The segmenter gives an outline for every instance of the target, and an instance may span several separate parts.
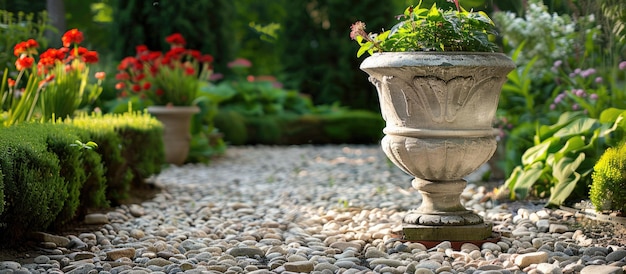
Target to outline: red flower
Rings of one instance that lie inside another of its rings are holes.
[[[14,54],[17,58],[18,57],[22,54],[27,52],[27,46],[25,42],[21,42],[17,44],[16,44],[14,48]]]
[[[132,86],[132,90],[135,92],[140,92],[142,88],[140,85],[136,84]]]
[[[121,90],[125,88],[126,86],[124,82],[118,82],[115,86],[116,89]]]
[[[15,63],[17,70],[21,71],[25,69],[28,69],[32,67],[34,63],[34,58],[26,56],[18,59]]]
[[[189,66],[185,67],[185,74],[188,75],[195,75],[195,69],[193,67]]]
[[[68,31],[62,36],[63,47],[70,47],[72,43],[79,44],[84,40],[83,36],[82,32],[81,32],[76,29],[72,29]]]
[[[173,48],[165,54],[165,57],[171,59],[180,59],[182,56],[186,51],[184,48]]]
[[[208,54],[206,55],[202,55],[198,60],[203,63],[212,63],[214,60],[213,56]]]
[[[95,76],[96,79],[100,80],[104,80],[106,76],[106,73],[101,71],[100,72],[96,72],[94,76]]]
[[[46,59],[58,60],[62,61],[64,59],[67,52],[65,51],[58,50],[53,48],[51,48],[47,50],[40,55],[40,60],[45,58]]]
[[[14,87],[16,82],[12,78],[8,78],[7,80],[8,86],[9,88]]]
[[[155,93],[157,96],[161,96],[164,95],[164,91],[160,89],[157,89],[155,92]]]
[[[145,90],[149,90],[151,87],[151,83],[149,82],[145,82],[143,86],[144,91]]]
[[[125,72],[121,72],[117,74],[116,75],[115,79],[121,81],[129,80],[130,78],[129,74]]]
[[[85,63],[94,63],[98,62],[99,59],[98,54],[96,51],[88,51],[83,54],[82,53],[82,58]]]
[[[45,85],[53,81],[55,77],[55,75],[51,74],[52,75],[48,75],[44,80],[40,81],[39,85],[39,89],[40,88]]]
[[[185,45],[186,43],[186,42],[183,36],[179,33],[175,33],[171,35],[166,37],[166,42],[170,44],[173,47],[181,47]]]
[[[196,50],[188,50],[188,54],[192,56],[195,59],[199,59],[201,56],[202,55],[200,51]]]
[[[147,46],[145,45],[140,45],[136,46],[136,52],[139,56],[140,55],[149,51]]]
[[[136,62],[136,59],[133,57],[127,57],[123,59],[122,60],[118,66],[118,70],[125,70],[131,65]]]
[[[138,74],[134,77],[133,81],[138,82],[139,82],[144,79],[145,79],[146,75],[144,73],[140,73]]]
[[[39,47],[39,44],[35,41],[37,40],[32,39],[30,39],[25,42],[28,48],[35,48]]]

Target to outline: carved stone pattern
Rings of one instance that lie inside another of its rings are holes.
[[[460,212],[455,215],[445,214],[427,214],[414,212],[410,212],[404,217],[403,222],[409,224],[426,225],[430,226],[445,225],[457,226],[466,225],[473,225],[483,223],[483,219],[478,215],[472,212]]]

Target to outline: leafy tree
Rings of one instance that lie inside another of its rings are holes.
[[[367,80],[366,74],[358,69],[362,59],[356,58],[358,44],[349,39],[350,27],[357,20],[368,22],[368,30],[379,30],[384,27],[389,27],[398,10],[385,1],[368,0],[361,1],[356,6],[352,1],[336,0],[318,0],[312,1],[296,0],[285,3],[285,9],[289,11],[283,23],[284,31],[281,40],[283,47],[282,62],[284,67],[283,71],[286,85],[303,93],[310,94],[316,104],[330,104],[336,102],[355,108],[378,109],[378,101],[375,89]]]

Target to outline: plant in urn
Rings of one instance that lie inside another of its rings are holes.
[[[404,171],[414,176],[413,185],[422,195],[421,205],[404,216],[403,229],[405,239],[424,241],[469,241],[484,240],[492,236],[491,225],[461,204],[460,196],[467,183],[463,178],[476,170],[491,158],[496,149],[496,130],[492,127],[501,89],[507,75],[515,66],[511,59],[503,54],[494,52],[499,48],[489,39],[495,34],[493,22],[485,13],[464,10],[455,0],[456,9],[443,10],[435,4],[428,9],[419,6],[407,8],[398,24],[391,29],[380,34],[365,33],[365,24],[359,21],[352,26],[351,38],[355,39],[361,47],[358,56],[368,52],[371,56],[364,60],[360,68],[369,74],[369,79],[377,88],[382,115],[386,122],[385,135],[381,143],[384,152],[391,161]]]

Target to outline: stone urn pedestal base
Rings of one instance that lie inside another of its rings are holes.
[[[412,183],[413,187],[419,191],[423,199],[420,207],[415,210],[409,211],[403,220],[403,231],[405,240],[412,241],[428,241],[438,239],[445,239],[451,241],[476,241],[488,239],[492,234],[492,225],[483,221],[482,217],[471,211],[464,208],[460,201],[460,195],[467,184],[465,180],[437,181],[431,181],[419,178],[415,178]]]
[[[489,223],[481,223],[483,224],[459,226],[429,226],[405,224],[403,226],[404,239],[408,241],[429,241],[445,239],[449,241],[463,242],[464,241],[482,241],[491,237],[492,235],[492,225]]]

